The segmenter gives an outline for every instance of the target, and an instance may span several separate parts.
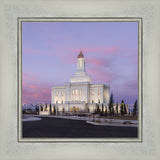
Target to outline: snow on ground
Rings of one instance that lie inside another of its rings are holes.
[[[137,127],[137,124],[126,124],[120,123],[110,122],[112,123],[108,122],[103,122],[99,123],[91,121],[86,121],[86,123],[94,125],[98,125],[107,126],[117,126],[130,127]]]
[[[42,119],[42,118],[37,117],[33,117],[29,116],[30,117],[26,117],[22,119],[22,122],[31,121],[38,121]]]

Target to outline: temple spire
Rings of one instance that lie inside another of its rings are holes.
[[[80,52],[77,58],[84,58],[82,51],[80,49]]]
[[[88,75],[85,68],[85,59],[83,54],[81,50],[80,51],[80,52],[77,57],[77,70],[73,77],[70,78],[70,82],[72,83],[73,82],[87,82],[92,83],[91,77],[89,76]]]

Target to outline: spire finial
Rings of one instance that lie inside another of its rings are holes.
[[[82,51],[81,49],[80,52],[77,58],[84,58]]]

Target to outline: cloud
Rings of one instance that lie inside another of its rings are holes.
[[[93,58],[94,56],[98,56],[97,55],[102,57],[103,56],[107,56],[105,55],[111,54],[111,55],[116,53],[119,49],[118,47],[83,47],[85,48],[81,47],[82,48],[78,47],[71,47],[67,48],[61,48],[61,52],[57,53],[53,53],[58,57],[59,57],[62,62],[65,63],[70,64],[74,64],[78,61],[76,59],[81,49],[83,53],[85,58],[86,58],[86,61],[92,64],[96,65],[100,65],[100,64],[104,65],[106,62],[105,60],[101,58],[102,59],[98,58]],[[88,58],[90,57],[92,56],[92,58]],[[67,54],[64,54],[65,53]],[[108,62],[109,64],[109,61]]]
[[[73,53],[79,53],[81,49],[82,51],[82,52],[87,54],[90,53],[88,54],[92,53],[96,53],[101,55],[105,55],[113,53],[117,51],[118,51],[119,48],[116,46],[108,47],[104,47],[100,46],[94,47],[87,46],[85,47],[69,47],[68,49]]]
[[[94,67],[90,67],[92,68],[88,68],[87,71],[88,73],[91,77],[93,82],[100,83],[109,83],[112,79],[112,74],[103,69],[98,68]]]
[[[30,81],[36,81],[37,79],[36,77],[35,79],[35,74],[33,77],[33,74],[32,76],[30,72],[30,74],[26,73],[22,73],[22,80],[23,80],[27,81],[25,80]],[[37,75],[36,76],[37,78]]]
[[[46,102],[50,102],[51,98],[51,88],[53,84],[54,83],[44,82],[43,82],[39,80],[38,75],[37,78],[35,74],[33,77],[33,75],[25,73],[23,73],[22,82],[22,103],[29,103]]]
[[[105,59],[97,58],[86,58],[86,60],[87,64],[91,64],[97,66],[101,66],[101,65],[105,66],[107,61]]]
[[[31,84],[25,83],[25,86],[23,82],[22,89],[22,103],[30,103],[45,102],[50,102],[51,98],[51,86],[46,83],[42,84]]]
[[[118,97],[123,97],[119,95],[121,95],[134,96],[138,94],[137,89],[134,89],[138,86],[136,82],[132,82],[127,79],[128,73],[129,71],[132,78],[132,74],[137,72],[137,67],[134,69],[127,67],[128,66],[130,62],[136,64],[137,64],[137,50],[130,50],[124,49],[126,50],[116,47],[83,47],[85,48],[81,48],[86,60],[86,65],[87,73],[91,76],[93,83],[108,83],[111,85],[111,89],[114,89],[115,96]],[[41,82],[40,79],[41,75],[32,75],[24,72],[23,77],[23,103],[44,102],[50,102],[51,96],[51,87],[54,83],[50,84],[46,81],[47,82]],[[62,47],[61,50],[50,53],[48,54],[58,57],[62,64],[66,64],[70,65],[78,63],[77,62],[77,56],[80,51],[80,48],[76,47],[71,48],[67,50],[65,47]],[[30,54],[35,54],[34,50],[28,50],[29,55]],[[45,54],[44,52],[40,52],[41,54]],[[56,63],[52,64],[56,65]],[[121,84],[121,80],[123,81]],[[125,53],[128,52],[128,54]],[[39,55],[38,51],[37,52]],[[75,67],[76,69],[76,64]],[[126,72],[123,71],[125,70]]]

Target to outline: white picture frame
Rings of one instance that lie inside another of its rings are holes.
[[[6,160],[9,159],[15,160],[20,159],[149,159],[158,160],[160,157],[159,151],[160,147],[160,140],[159,135],[160,129],[159,124],[160,122],[159,113],[159,60],[160,56],[159,51],[160,36],[159,25],[160,27],[159,1],[153,0],[152,2],[143,0],[139,1],[138,0],[132,1],[121,0],[107,1],[100,0],[100,1],[95,0],[91,1],[75,1],[71,0],[65,1],[55,1],[57,0],[49,1],[20,1],[16,0],[13,2],[10,0],[1,0],[0,23],[0,29],[1,33],[0,42],[0,54],[1,75],[0,88],[1,88],[0,97],[0,159]],[[17,75],[19,72],[18,67],[18,57],[17,50],[18,46],[17,41],[17,17],[111,17],[109,18],[118,17],[126,17],[133,18],[138,17],[142,19],[143,23],[143,54],[142,58],[143,66],[142,77],[143,85],[142,83],[143,93],[141,98],[143,105],[142,117],[143,123],[143,139],[139,142],[113,142],[108,143],[102,142],[98,143],[94,142],[90,143],[82,142],[72,142],[68,143],[60,142],[55,143],[45,142],[34,143],[28,142],[25,143],[18,141],[17,126],[17,119],[19,114],[17,111],[19,100],[17,99],[18,91]]]

